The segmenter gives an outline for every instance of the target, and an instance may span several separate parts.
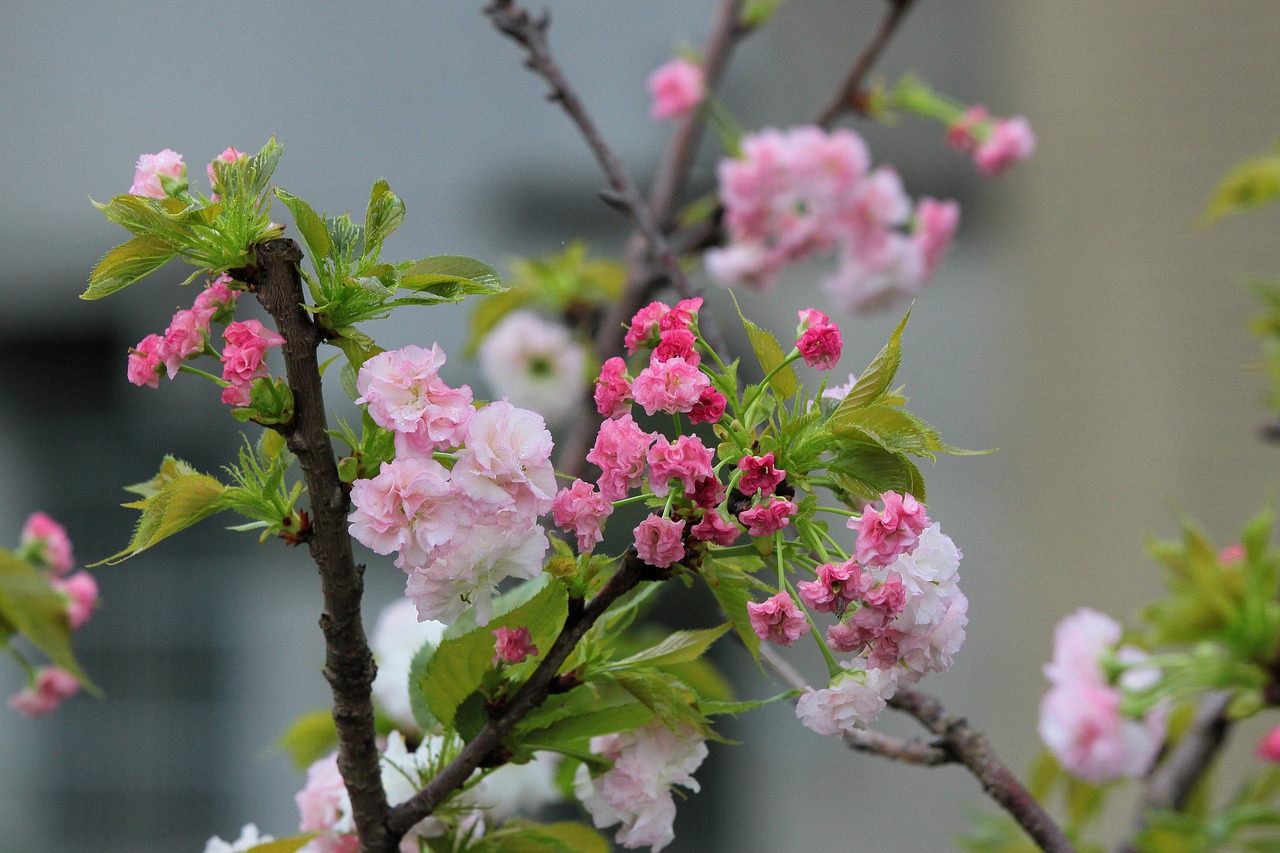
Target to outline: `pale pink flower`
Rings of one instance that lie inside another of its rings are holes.
[[[670,443],[660,438],[650,448],[647,455],[650,468],[649,483],[654,495],[661,497],[668,493],[670,479],[679,479],[686,495],[693,492],[698,481],[712,477],[713,452],[695,435],[682,435]]]
[[[692,775],[708,754],[704,739],[688,726],[675,733],[656,720],[636,729],[592,738],[590,746],[592,752],[613,762],[612,769],[593,779],[584,764],[580,766],[575,777],[575,793],[590,814],[597,828],[621,824],[615,839],[625,847],[634,848],[648,846],[657,853],[674,839],[675,804],[671,789],[675,784],[696,792],[700,787]]]
[[[632,403],[631,378],[628,373],[625,361],[620,357],[615,356],[606,360],[595,383],[594,397],[599,414],[606,418],[617,418],[630,412]]]
[[[574,483],[556,494],[552,507],[553,519],[559,528],[576,535],[579,553],[590,553],[603,538],[602,523],[614,510],[613,504],[592,485],[576,478]]]
[[[767,292],[772,290],[778,273],[784,264],[783,259],[773,257],[761,242],[735,242],[723,247],[709,249],[704,254],[704,261],[708,275],[715,281],[723,286],[746,285],[756,290]]]
[[[793,501],[775,495],[769,501],[738,513],[738,520],[747,526],[747,533],[752,536],[764,536],[773,534],[785,528],[790,522],[790,518],[796,514],[798,507]]]
[[[65,576],[74,566],[75,562],[71,543],[64,527],[47,514],[37,511],[28,516],[20,533],[19,548],[24,558],[31,560],[55,576]]]
[[[130,382],[140,387],[144,385],[157,388],[159,376],[165,372],[164,358],[165,354],[163,337],[155,334],[149,334],[129,351],[127,377]]]
[[[586,351],[562,323],[551,321],[534,311],[522,309],[510,312],[489,331],[481,342],[478,353],[481,370],[495,398],[504,398],[517,407],[534,411],[543,416],[548,423],[557,424],[577,409],[585,387]]]
[[[685,524],[683,520],[677,521],[650,514],[633,531],[637,553],[641,561],[658,568],[667,568],[683,559],[686,553],[682,540]]]
[[[728,402],[726,396],[709,384],[701,393],[697,401],[689,411],[688,416],[691,423],[717,423],[723,416]]]
[[[433,619],[450,624],[469,608],[474,607],[476,624],[482,626],[489,621],[492,611],[492,597],[498,584],[507,578],[533,579],[542,573],[543,559],[549,544],[543,529],[535,523],[513,524],[511,519],[500,516],[493,522],[476,520],[468,527],[460,527],[457,534],[435,553],[435,560],[414,569],[407,580],[406,593],[416,604],[420,619]]]
[[[1254,754],[1259,759],[1273,763],[1280,762],[1280,726],[1274,726],[1257,743]]]
[[[414,656],[427,644],[435,646],[441,641],[445,628],[443,624],[435,620],[418,621],[416,606],[409,599],[401,597],[387,606],[379,613],[369,637],[369,646],[377,665],[377,673],[371,689],[379,709],[394,721],[401,730],[415,733],[419,728],[412,711],[409,689],[409,673]]]
[[[930,524],[925,508],[911,494],[903,495],[890,491],[882,494],[883,510],[877,511],[868,506],[859,521],[850,520],[847,526],[858,529],[854,556],[859,563],[865,566],[886,566],[894,562],[900,554],[908,553],[915,547],[921,532]]]
[[[797,328],[796,334],[798,338],[806,330],[812,326],[820,324],[830,324],[831,320],[828,315],[817,309],[810,307],[798,311],[797,314],[800,322]]]
[[[495,648],[494,663],[503,662],[511,664],[518,664],[530,657],[536,657],[539,653],[538,647],[532,643],[529,627],[522,626],[514,628],[500,627],[491,631],[495,637]]]
[[[1079,682],[1107,683],[1099,662],[1117,647],[1123,634],[1120,624],[1107,615],[1088,608],[1082,608],[1060,620],[1055,628],[1052,661],[1044,666],[1044,675],[1054,684],[1067,684]]]
[[[86,571],[79,571],[63,579],[55,578],[52,582],[53,587],[67,597],[67,610],[70,626],[73,631],[80,629],[90,619],[99,599],[98,585],[92,575]]]
[[[228,842],[216,836],[209,839],[206,844],[203,853],[244,853],[259,845],[275,841],[274,836],[261,834],[255,824],[250,823],[243,826],[239,837],[233,842]]]
[[[628,354],[633,356],[641,347],[650,346],[657,342],[660,332],[659,325],[662,318],[672,309],[663,302],[655,301],[638,310],[630,322],[624,341]]]
[[[315,853],[356,853],[360,847],[355,831],[350,798],[337,764],[337,752],[315,761],[308,769],[306,783],[295,799],[300,815],[299,829],[305,832],[333,833],[315,838],[309,844]]]
[[[852,234],[899,227],[906,223],[911,211],[911,202],[895,169],[887,166],[881,166],[870,172],[858,187],[851,205],[840,214],[849,221],[848,228]]]
[[[921,197],[915,211],[915,226],[910,236],[918,248],[921,264],[920,275],[926,279],[932,276],[952,244],[959,223],[959,206],[954,200],[940,201],[927,197]]]
[[[379,474],[371,479],[354,481],[350,499],[355,508],[348,518],[352,536],[375,552],[385,555],[397,552],[396,565],[406,571],[426,565],[434,556],[437,549],[449,542],[459,528],[460,512],[457,491],[447,470],[433,459],[425,457],[405,457],[382,463]]]
[[[357,376],[357,389],[361,395],[355,403],[367,405],[369,414],[378,425],[397,433],[397,455],[408,453],[429,454],[432,450],[454,448],[463,442],[468,422],[473,415],[471,390],[466,384],[455,390],[444,383],[438,373],[447,358],[437,344],[428,350],[413,345],[375,355],[364,363]]]
[[[690,533],[693,538],[724,547],[734,544],[740,535],[742,530],[731,521],[727,521],[716,509],[708,509],[701,521],[690,529]]]
[[[651,118],[658,121],[686,116],[694,110],[705,96],[705,73],[700,65],[683,58],[676,58],[661,66],[650,75],[647,84],[652,101],[650,112]]]
[[[629,413],[619,417],[603,421],[592,449],[586,456],[586,460],[598,466],[602,472],[598,482],[600,491],[607,500],[616,501],[626,497],[629,491],[643,481],[647,468],[647,452],[656,435],[642,431]]]
[[[1142,720],[1134,720],[1123,715],[1120,710],[1122,696],[1119,690],[1097,683],[1081,681],[1068,685],[1051,687],[1041,702],[1038,731],[1045,744],[1067,771],[1079,778],[1099,785],[1122,777],[1139,778],[1147,772],[1164,742],[1167,714],[1153,711]]]
[[[842,335],[837,325],[829,323],[819,323],[808,326],[800,336],[796,343],[801,355],[808,366],[821,370],[830,370],[839,359],[842,347]]]
[[[209,286],[200,292],[195,298],[192,309],[203,318],[206,325],[213,319],[220,317],[224,312],[229,316],[233,313],[240,291],[232,288],[233,279],[224,273],[211,281]]]
[[[491,403],[471,416],[466,437],[466,444],[452,470],[452,481],[468,499],[489,511],[513,511],[520,519],[531,519],[550,511],[556,491],[555,473],[550,458],[553,447],[552,438],[541,416],[534,412],[516,407],[504,400]]]
[[[232,147],[228,147],[214,159],[211,163],[206,165],[206,172],[211,188],[213,189],[212,200],[219,201],[218,185],[214,167],[214,163],[230,164],[247,157],[248,155]]]
[[[908,235],[889,230],[874,230],[848,241],[842,247],[836,272],[821,281],[822,288],[841,310],[849,312],[866,312],[892,303],[902,296],[914,296],[921,290],[924,280],[924,262],[921,246]]]
[[[892,663],[898,672],[899,682],[905,684],[913,683],[928,673],[945,671],[952,666],[956,654],[966,638],[968,599],[957,586],[941,599],[941,610],[936,621],[924,625],[914,624],[901,617],[894,621],[884,635],[877,639],[877,643],[883,642],[885,635],[893,635]]]
[[[34,685],[30,685],[8,699],[10,706],[29,717],[44,716],[58,708],[62,702],[74,695],[81,688],[78,681],[70,672],[51,666],[42,668],[36,676]]]
[[[803,612],[787,591],[780,591],[762,603],[748,602],[746,607],[753,630],[760,639],[784,646],[791,646],[800,637],[810,632],[811,626]]]
[[[252,399],[252,393],[250,385],[231,384],[223,388],[220,397],[221,402],[228,405],[239,407],[247,407],[251,405]]]
[[[805,726],[822,735],[839,735],[855,729],[867,729],[897,690],[896,676],[890,669],[846,670],[832,679],[827,688],[816,689],[810,687],[797,699],[796,715]]]
[[[797,584],[797,592],[804,603],[815,611],[834,613],[841,618],[850,604],[858,601],[867,593],[874,582],[874,578],[863,572],[856,562],[851,559],[840,564],[826,563],[817,568],[815,581],[802,581]]]
[[[828,387],[823,393],[823,398],[834,400],[838,402],[843,400],[852,390],[856,386],[858,377],[854,374],[850,373],[846,383],[840,385]]]
[[[739,459],[737,466],[743,473],[739,479],[737,489],[749,497],[758,493],[764,496],[773,495],[775,488],[786,478],[786,470],[774,467],[775,457],[772,451],[760,456],[747,455]]]
[[[176,312],[164,334],[161,350],[164,364],[170,379],[175,377],[181,364],[191,356],[200,354],[204,349],[210,335],[209,318],[195,309],[184,309]]]
[[[1036,144],[1036,136],[1023,116],[1015,116],[1010,118],[995,120],[986,139],[980,143],[973,153],[974,161],[980,172],[987,176],[995,176],[1005,171],[1013,165],[1029,158],[1034,151]]]
[[[664,361],[653,363],[641,371],[634,381],[632,387],[635,402],[644,407],[647,414],[652,415],[659,411],[667,413],[687,413],[697,404],[703,391],[710,386],[709,378],[695,366],[680,358],[674,358]]]
[[[223,371],[222,378],[234,385],[250,386],[254,380],[268,375],[265,354],[267,348],[285,344],[285,339],[275,331],[269,329],[256,319],[237,321],[228,325],[222,334],[227,343],[222,353]]]
[[[958,571],[962,554],[948,535],[941,533],[940,524],[934,523],[920,533],[917,543],[910,552],[901,554],[888,568],[900,576],[909,596],[906,608],[903,613],[903,621],[912,625],[932,624],[938,621],[946,607],[945,600],[958,585]]]
[[[826,643],[831,650],[838,653],[858,652],[868,645],[874,642],[877,638],[872,631],[850,619],[850,622],[838,622],[828,628],[826,632]]]
[[[175,181],[185,184],[187,176],[187,168],[180,154],[169,149],[165,149],[155,154],[144,154],[140,156],[136,166],[134,180],[129,193],[163,200],[167,196],[161,180],[161,176],[167,177]]]

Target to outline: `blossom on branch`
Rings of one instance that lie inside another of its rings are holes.
[[[133,183],[129,191],[130,194],[159,199],[167,198],[169,194],[165,189],[162,178],[167,178],[174,182],[179,183],[185,188],[187,177],[187,168],[181,154],[166,148],[155,154],[141,154],[137,162]]]
[[[676,58],[661,66],[650,75],[647,84],[652,100],[650,115],[652,119],[660,121],[672,118],[681,118],[690,114],[705,97],[705,72],[701,66],[687,59]]]

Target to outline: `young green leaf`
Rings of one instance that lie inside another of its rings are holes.
[[[724,635],[731,627],[729,622],[714,628],[700,630],[676,631],[659,643],[627,658],[604,665],[597,671],[615,671],[632,668],[642,665],[660,668],[669,665],[691,661],[700,658],[715,640]]]
[[[318,709],[303,714],[294,720],[279,740],[279,745],[290,758],[296,769],[305,770],[315,761],[331,752],[337,746],[337,731],[330,709]]]
[[[406,290],[446,293],[458,292],[462,294],[496,294],[505,290],[499,275],[491,266],[473,258],[458,256],[435,256],[416,261],[404,270],[399,286]]]
[[[73,654],[70,640],[71,632],[65,599],[52,588],[43,574],[25,561],[6,551],[0,551],[0,621],[9,625],[48,656],[54,664],[75,676],[85,688],[96,695],[102,694],[80,667]]]
[[[376,257],[385,239],[402,224],[406,212],[404,202],[390,191],[389,184],[384,180],[379,179],[373,186],[365,218],[365,257]]]
[[[277,187],[274,192],[292,213],[298,233],[302,238],[315,265],[319,268],[320,260],[330,256],[332,246],[323,220],[310,206],[307,202]]]
[[[129,544],[126,548],[92,565],[114,565],[147,549],[164,539],[226,508],[223,498],[227,488],[213,477],[198,473],[181,461],[166,457],[159,474],[152,480],[127,489],[144,495],[143,499],[122,505],[142,511]]]
[[[91,273],[89,286],[79,298],[86,300],[96,300],[122,289],[148,276],[178,255],[178,250],[161,238],[149,235],[142,235],[134,238],[107,253]]]
[[[742,316],[742,321],[753,350],[765,374],[768,375],[784,362],[785,356],[779,344],[772,334]],[[769,384],[777,398],[784,399],[791,397],[798,388],[797,377],[789,365],[779,370],[770,377]]]
[[[896,374],[901,362],[901,337],[910,316],[910,309],[892,333],[889,341],[863,373],[837,409],[837,415],[842,410],[852,409],[867,405],[877,400],[888,390]]]
[[[1247,160],[1235,166],[1218,187],[1203,216],[1206,221],[1213,221],[1229,213],[1247,210],[1273,202],[1280,197],[1280,155],[1270,155]]]

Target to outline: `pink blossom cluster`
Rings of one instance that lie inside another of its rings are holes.
[[[1131,646],[1120,647],[1121,626],[1109,616],[1084,607],[1063,619],[1055,629],[1053,659],[1043,669],[1052,686],[1041,701],[1038,729],[1043,742],[1069,773],[1098,785],[1124,776],[1135,778],[1145,775],[1163,744],[1167,726],[1167,709],[1158,705],[1139,719],[1126,716],[1121,709],[1124,692],[1152,687],[1160,678],[1159,670],[1143,664],[1147,653]],[[1115,682],[1107,676],[1102,662],[1109,657],[1126,668]]]
[[[676,733],[656,720],[636,729],[591,739],[591,752],[614,762],[612,768],[593,779],[584,764],[579,767],[575,779],[575,793],[590,814],[597,828],[620,824],[615,840],[626,848],[649,847],[657,853],[674,839],[673,826],[676,808],[671,788],[678,785],[695,792],[700,788],[693,775],[708,753],[704,739],[688,726]]]
[[[699,64],[684,58],[677,58],[666,63],[654,71],[648,79],[647,86],[652,100],[650,114],[651,118],[658,121],[674,118],[682,118],[691,114],[704,99],[706,92],[705,72]]]
[[[900,295],[914,295],[923,288],[951,244],[960,216],[956,202],[923,198],[913,206],[895,170],[885,165],[871,170],[869,150],[860,136],[846,128],[828,132],[816,126],[799,126],[785,130],[767,129],[743,138],[740,157],[722,160],[718,171],[720,196],[728,238],[724,247],[706,252],[708,274],[723,286],[743,284],[761,290],[771,290],[784,267],[818,254],[834,253],[839,261],[836,272],[824,280],[824,289],[844,311],[866,310]]]
[[[20,534],[17,555],[44,573],[46,581],[64,600],[70,630],[77,631],[89,621],[98,604],[99,590],[93,575],[84,570],[72,573],[75,562],[71,543],[63,526],[43,512],[35,512],[28,517]],[[29,685],[9,699],[10,706],[28,716],[35,717],[51,713],[66,699],[78,692],[80,684],[74,675],[56,666],[45,666],[33,673]]]
[[[501,662],[511,664],[518,664],[530,657],[536,657],[539,653],[538,647],[532,643],[529,627],[520,626],[515,628],[499,627],[492,632],[495,637],[495,649],[494,664]]]
[[[438,374],[446,356],[436,344],[429,350],[414,346],[376,355],[363,364],[357,378],[358,400],[378,425],[394,433],[395,459],[383,463],[377,476],[353,482],[350,533],[378,554],[397,554],[395,564],[408,574],[406,593],[416,604],[419,617],[449,623],[474,606],[477,624],[486,624],[491,614],[491,595],[505,577],[532,578],[540,574],[548,542],[537,518],[552,509],[556,490],[551,462],[552,440],[541,416],[502,400],[475,411],[469,386],[449,387]],[[452,456],[451,469],[435,459],[437,450]]]
[[[948,127],[946,135],[948,144],[955,149],[971,154],[978,171],[987,176],[994,176],[1029,158],[1036,148],[1036,137],[1025,118],[1019,115],[1009,118],[992,117],[984,106],[974,105],[964,111],[962,115]]]
[[[142,154],[137,161],[133,183],[129,191],[130,194],[159,199],[163,199],[168,196],[161,179],[163,177],[185,185],[187,178],[187,168],[181,154],[166,148],[156,154]]]
[[[222,378],[229,383],[222,391],[221,399],[223,403],[238,406],[248,406],[251,402],[251,386],[255,380],[269,375],[265,359],[266,350],[271,347],[284,345],[285,339],[280,334],[267,328],[258,319],[231,322],[224,331],[223,336],[226,343],[221,355],[223,370]]]
[[[130,350],[127,372],[128,380],[138,386],[158,387],[158,378],[166,373],[170,379],[174,378],[184,362],[205,352],[210,339],[210,325],[214,320],[229,321],[232,315],[239,292],[231,288],[232,280],[224,274],[214,279],[196,298],[191,309],[177,310],[164,334],[147,336]]]

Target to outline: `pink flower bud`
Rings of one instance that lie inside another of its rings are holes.
[[[842,338],[838,325],[827,323],[816,323],[806,328],[797,341],[796,345],[807,365],[818,370],[830,370],[839,359],[842,348]]]
[[[647,84],[652,100],[650,115],[653,120],[660,120],[686,116],[694,110],[705,96],[705,73],[700,66],[686,59],[677,58],[661,66],[652,73]]]
[[[602,417],[617,418],[630,412],[632,403],[631,378],[627,373],[626,364],[622,358],[615,356],[605,362],[597,379],[594,394],[597,410]]]
[[[69,572],[74,565],[72,546],[64,527],[43,512],[35,512],[28,517],[20,534],[20,550],[55,576],[61,577]]]
[[[151,333],[130,350],[128,360],[127,377],[130,382],[140,387],[144,385],[157,389],[159,376],[165,372],[164,357],[165,353],[164,338]]]
[[[687,414],[692,423],[716,423],[723,417],[727,404],[727,398],[712,386],[708,385],[701,393],[698,400]]]
[[[532,644],[530,630],[526,627],[509,628],[500,627],[492,631],[496,639],[494,663],[504,662],[511,664],[521,663],[529,657],[539,655],[538,647]]]
[[[1029,158],[1034,151],[1036,144],[1036,138],[1025,118],[1018,116],[996,120],[987,139],[978,146],[973,155],[974,161],[980,172],[987,176],[995,176],[1005,171],[1012,166]]]
[[[212,198],[216,202],[219,198],[217,180],[214,168],[214,163],[219,163],[228,164],[247,157],[249,155],[239,151],[233,147],[228,147],[220,154],[211,163],[206,166],[206,173],[212,189],[214,190]]]
[[[868,506],[859,521],[850,520],[848,526],[857,528],[858,532],[855,547],[855,559],[864,566],[888,566],[904,553],[908,553],[915,548],[920,534],[930,523],[924,507],[911,494],[903,495],[890,491],[882,494],[883,510],[878,512]]]
[[[62,580],[53,581],[53,586],[68,598],[67,610],[69,622],[73,631],[80,629],[91,617],[99,598],[99,589],[93,576],[88,571],[79,571]]]
[[[1255,748],[1255,756],[1262,760],[1275,763],[1280,761],[1280,726],[1276,726],[1264,735]]]

